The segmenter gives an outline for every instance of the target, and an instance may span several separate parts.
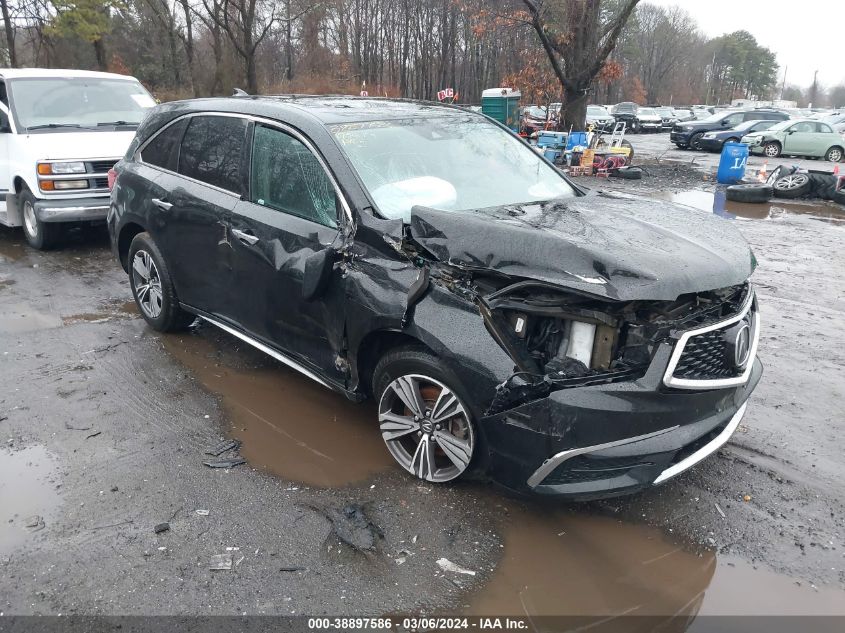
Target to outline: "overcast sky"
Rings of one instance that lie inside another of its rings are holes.
[[[738,30],[748,30],[763,45],[776,53],[779,68],[778,82],[782,82],[785,66],[787,83],[806,87],[812,83],[814,71],[818,70],[818,81],[828,88],[845,82],[845,66],[841,52],[845,28],[845,3],[841,0],[803,0],[799,2],[788,2],[780,0],[642,0],[660,6],[681,6],[697,21],[701,30],[710,38]]]

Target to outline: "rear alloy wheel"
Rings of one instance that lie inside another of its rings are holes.
[[[128,265],[131,289],[137,305],[144,319],[156,330],[162,332],[178,331],[186,328],[195,320],[195,316],[186,312],[181,308],[164,260],[156,245],[148,233],[142,232],[134,237],[128,253]]]
[[[773,190],[775,197],[790,199],[798,198],[808,193],[811,188],[811,182],[808,174],[804,173],[795,173],[781,177],[773,183]]]
[[[781,153],[781,147],[779,143],[775,142],[767,142],[763,147],[763,152],[765,156],[770,158],[774,158],[778,157]]]
[[[843,149],[839,147],[831,147],[825,155],[825,160],[831,162],[837,163],[842,161],[843,157]]]
[[[455,392],[439,380],[423,374],[408,373],[394,377],[383,390],[379,402],[379,422],[383,438],[391,455],[407,471],[424,480],[435,483],[448,482],[462,475],[469,467],[472,461],[476,445],[476,437],[469,412]]]

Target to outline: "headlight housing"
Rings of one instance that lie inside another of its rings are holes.
[[[41,162],[37,164],[37,172],[42,175],[55,175],[78,174],[86,173],[86,167],[84,162],[80,161],[64,161],[62,162]]]

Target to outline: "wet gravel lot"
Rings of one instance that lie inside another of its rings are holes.
[[[27,248],[20,233],[0,228],[0,610],[6,614],[381,614],[411,611],[514,614],[845,613],[845,527],[842,482],[845,471],[845,280],[845,213],[829,204],[720,205],[701,173],[665,164],[639,183],[581,179],[582,184],[674,199],[734,221],[755,249],[763,325],[760,352],[766,370],[739,431],[724,449],[691,471],[644,495],[590,504],[543,503],[515,498],[480,481],[440,487],[417,482],[394,467],[378,434],[371,404],[356,405],[325,391],[226,334],[204,325],[181,335],[162,336],[147,328],[131,303],[127,278],[111,257],[103,230],[80,231],[59,251],[43,254]],[[247,464],[214,470],[202,462],[241,456]],[[215,458],[204,453],[231,437],[243,444]],[[474,574],[442,570],[437,561],[443,558]]]

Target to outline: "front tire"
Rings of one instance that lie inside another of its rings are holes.
[[[182,309],[179,304],[175,289],[162,255],[149,234],[143,231],[135,236],[130,246],[128,257],[130,284],[135,301],[142,316],[153,329],[162,332],[170,332],[184,329],[194,321],[195,317]]]
[[[771,158],[775,158],[781,155],[781,145],[776,142],[767,142],[763,147],[763,152],[766,157]]]
[[[481,438],[473,421],[473,414],[454,376],[442,367],[442,363],[428,351],[414,347],[403,347],[388,353],[379,362],[374,370],[373,391],[378,403],[380,429],[388,450],[403,469],[421,479],[434,483],[445,483],[472,471],[481,454]]]
[[[700,142],[703,137],[704,133],[700,132],[694,134],[690,139],[689,143],[689,147],[693,150],[701,150]]]
[[[22,219],[22,223],[25,237],[30,246],[39,250],[49,250],[57,244],[61,235],[61,226],[55,223],[45,223],[38,218],[35,211],[35,199],[30,190],[24,185],[18,196]]]

